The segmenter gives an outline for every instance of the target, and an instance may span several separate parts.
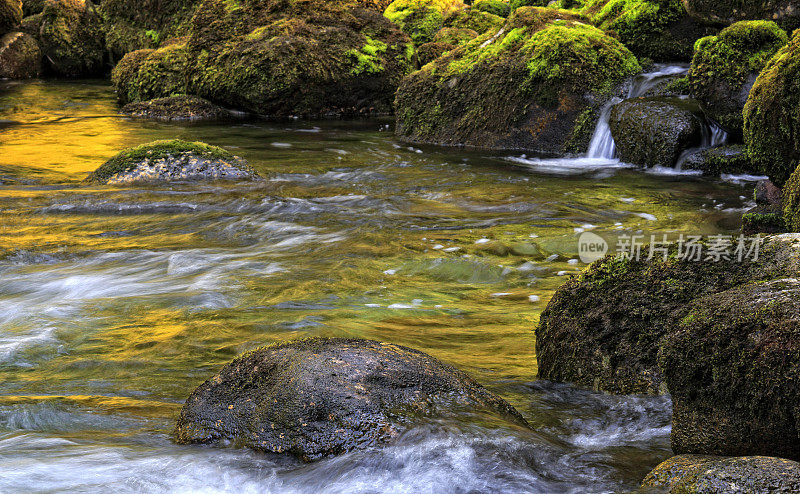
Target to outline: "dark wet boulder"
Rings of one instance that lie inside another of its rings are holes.
[[[0,0],[0,35],[7,33],[9,31],[18,25],[21,21],[23,17],[22,2],[19,0]]]
[[[636,55],[660,62],[687,61],[691,59],[695,40],[707,35],[713,34],[714,30],[693,20],[688,15],[680,0],[595,0],[588,3],[582,12],[589,17],[594,24],[605,31],[613,33]]]
[[[794,461],[779,458],[762,456],[728,457],[700,455],[677,455],[663,462],[647,475],[643,482],[642,487],[670,494],[682,494],[686,493],[701,494],[786,494],[800,492],[800,464]]]
[[[793,276],[779,279],[754,281],[722,292],[707,295],[694,301],[682,315],[675,331],[668,333],[660,345],[659,362],[673,402],[671,442],[674,453],[714,454],[731,456],[746,455],[767,455],[800,460],[800,332],[800,281]]]
[[[198,142],[189,142],[178,140],[164,140],[153,142],[125,150],[109,160],[87,177],[88,182],[112,185],[139,183],[228,180],[252,180],[260,178],[256,172],[250,168],[245,160],[221,148]]]
[[[768,20],[776,22],[789,32],[800,27],[800,7],[795,0],[699,0],[681,0],[691,16],[704,23],[729,25],[738,21],[749,20]]]
[[[758,171],[752,164],[747,153],[746,148],[742,145],[725,145],[712,148],[700,150],[687,156],[682,162],[682,168],[688,170],[701,170],[705,176],[719,176],[723,174],[757,174]]]
[[[176,44],[163,47],[157,50],[145,49],[128,53],[115,67],[110,75],[120,103],[139,102],[155,99],[188,94],[187,81],[190,60],[188,50],[184,44]]]
[[[384,13],[385,17],[398,26],[409,35],[416,45],[420,45],[432,41],[437,31],[443,27],[445,17],[452,12],[459,9],[466,8],[465,4],[459,0],[394,0],[387,8]]]
[[[263,451],[292,454],[306,461],[388,443],[421,420],[451,416],[461,410],[471,414],[481,414],[524,426],[526,422],[511,405],[488,391],[462,372],[421,352],[397,345],[367,340],[335,338],[308,338],[264,347],[242,355],[227,365],[215,376],[198,387],[188,399],[181,412],[175,433],[178,443],[204,443],[228,441]]]
[[[793,35],[789,43],[778,51],[769,61],[756,80],[744,108],[744,140],[754,164],[778,186],[783,186],[800,162],[800,30]]]
[[[769,180],[762,180],[757,183],[754,193],[754,197],[756,205],[744,213],[742,219],[742,233],[746,235],[752,235],[762,233],[770,234],[779,233],[783,233],[787,231],[787,226],[783,205],[782,191],[778,188]]]
[[[700,101],[703,111],[713,120],[717,122],[728,132],[741,139],[743,123],[742,111],[752,87],[758,75],[773,55],[788,42],[788,35],[774,23],[766,21],[744,21],[732,25],[722,30],[718,36],[704,37],[696,43],[694,56],[689,74],[689,83],[692,97]]]
[[[104,35],[101,22],[94,5],[88,0],[46,0],[39,24],[38,41],[50,69],[57,75],[67,77],[92,76],[99,75],[106,71],[105,58]]]
[[[607,392],[621,394],[644,393],[667,393],[667,384],[657,358],[659,349],[665,337],[677,331],[692,302],[705,296],[725,291],[750,282],[778,279],[800,275],[800,236],[769,237],[760,248],[757,263],[744,258],[740,263],[735,255],[729,260],[708,260],[678,259],[674,250],[666,260],[658,253],[649,261],[646,247],[640,260],[626,259],[610,256],[594,263],[580,275],[571,279],[556,292],[541,316],[536,332],[536,351],[540,378],[562,382],[569,382]],[[719,320],[721,324],[734,321],[726,317]],[[731,255],[739,242],[734,238]],[[670,386],[669,393],[677,392]]]
[[[34,38],[27,34],[20,32],[11,32],[0,38],[0,78],[17,79],[25,79],[37,77],[41,74],[41,68],[42,56],[38,44]]]
[[[183,95],[156,99],[140,102],[130,103],[122,107],[120,112],[124,115],[133,117],[166,121],[209,121],[230,119],[236,116],[237,114],[196,96]]]
[[[666,98],[639,98],[624,101],[614,106],[611,113],[609,124],[616,144],[619,157],[622,161],[646,167],[656,166],[671,167],[675,164],[683,151],[701,145],[704,121],[696,103],[689,100]]]
[[[406,141],[494,148],[509,148],[561,153],[574,147],[586,147],[594,125],[588,115],[592,115],[625,79],[641,70],[637,60],[619,41],[586,24],[584,18],[565,11],[533,7],[523,7],[515,11],[502,27],[490,30],[406,77],[401,84],[396,97],[397,135]]]

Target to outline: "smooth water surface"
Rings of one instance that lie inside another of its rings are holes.
[[[610,160],[550,160],[454,149],[410,147],[395,140],[387,121],[277,123],[248,121],[209,125],[155,123],[120,118],[110,87],[94,82],[31,82],[0,85],[0,492],[412,492],[618,492],[636,487],[647,471],[669,455],[669,398],[607,396],[536,380],[534,329],[540,312],[558,286],[585,266],[577,260],[577,235],[588,230],[606,234],[643,232],[706,234],[735,232],[753,186],[639,172]],[[535,427],[531,432],[442,422],[412,431],[394,445],[304,465],[289,459],[240,449],[174,445],[169,438],[177,413],[191,390],[240,353],[257,346],[302,336],[352,336],[393,342],[425,351],[466,371],[514,404]],[[225,147],[244,157],[267,178],[261,183],[172,185],[114,188],[81,184],[86,174],[125,147],[163,138],[200,140]]]

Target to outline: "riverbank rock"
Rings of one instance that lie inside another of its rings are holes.
[[[728,457],[697,455],[677,455],[663,462],[647,475],[642,484],[643,488],[657,488],[668,494],[681,494],[685,493],[702,494],[785,494],[800,492],[800,463],[780,458],[759,456],[739,457]]]
[[[665,337],[679,330],[692,302],[706,296],[726,291],[749,283],[795,277],[800,273],[800,235],[782,235],[767,238],[760,247],[758,262],[738,261],[736,257],[718,262],[678,259],[673,255],[664,260],[657,252],[652,260],[646,260],[647,248],[639,261],[610,256],[594,263],[577,277],[572,278],[556,292],[541,316],[536,332],[536,350],[540,378],[562,382],[569,382],[607,392],[621,394],[643,393],[658,394],[667,392],[667,387],[657,356]],[[731,316],[720,313],[719,324],[737,324]],[[733,238],[732,254],[738,242]],[[676,390],[670,387],[673,398]],[[680,365],[691,365],[682,361]]]
[[[23,17],[22,2],[19,0],[0,0],[0,35],[6,33],[18,25],[21,21]]]
[[[131,52],[121,60],[112,79],[122,103],[183,94],[193,94],[213,102],[259,115],[279,117],[357,116],[391,113],[393,94],[402,76],[412,68],[413,48],[409,38],[379,12],[359,7],[356,2],[347,0],[328,1],[318,0],[231,4],[222,0],[203,0],[192,19],[188,37],[153,52]]]
[[[88,0],[47,0],[39,22],[38,42],[50,68],[56,75],[67,77],[92,76],[99,75],[106,71],[105,58],[104,35],[100,19],[93,4]]]
[[[738,21],[758,19],[774,21],[790,32],[800,26],[800,8],[795,0],[765,0],[755,1],[723,0],[681,0],[690,15],[704,23],[728,25]]]
[[[732,25],[722,30],[718,36],[704,37],[696,43],[694,56],[688,78],[691,90],[691,96],[700,102],[704,113],[737,139],[741,139],[743,123],[742,112],[751,89],[758,75],[773,55],[788,42],[788,35],[773,22],[763,21],[744,21]]]
[[[783,205],[782,191],[778,188],[769,180],[762,180],[757,183],[754,193],[754,198],[756,202],[756,206],[744,213],[742,220],[742,233],[746,235],[752,235],[760,233],[782,233],[788,231]]]
[[[756,80],[744,108],[744,139],[753,162],[779,187],[783,186],[800,162],[800,30],[793,35],[788,45],[780,49],[767,64]]]
[[[335,338],[308,338],[264,347],[242,355],[227,365],[215,376],[198,387],[188,399],[181,412],[175,433],[178,443],[202,443],[229,441],[263,451],[292,454],[307,461],[390,442],[421,418],[446,416],[459,407],[474,413],[485,412],[524,427],[526,422],[513,407],[481,386],[462,372],[421,352],[400,346],[367,340]]]
[[[465,4],[460,0],[394,0],[386,9],[384,16],[397,25],[410,36],[414,43],[418,46],[431,41],[438,30],[443,27],[445,16],[456,10],[466,8]]]
[[[682,164],[682,169],[689,170],[698,170],[702,171],[704,176],[719,176],[723,174],[751,174],[755,175],[759,173],[750,160],[746,148],[742,145],[724,145],[695,152],[686,157]]]
[[[714,30],[697,22],[689,17],[680,0],[595,0],[588,2],[582,12],[589,17],[596,26],[605,31],[613,33],[634,53],[640,57],[646,57],[654,61],[661,62],[687,61],[691,59],[695,41],[701,37],[713,34]]]
[[[41,62],[42,56],[38,44],[34,38],[27,34],[19,32],[11,32],[0,38],[0,78],[17,79],[25,79],[38,77],[41,73]]]
[[[164,98],[159,98],[147,101],[127,104],[120,110],[121,114],[133,117],[167,121],[210,121],[231,119],[235,117],[234,113],[208,101],[194,96],[184,95]]]
[[[406,77],[399,87],[396,98],[397,136],[411,142],[529,150],[558,153],[570,150],[581,152],[586,148],[595,124],[599,108],[623,81],[641,70],[637,60],[619,41],[586,24],[584,18],[566,11],[534,7],[523,7],[516,10],[500,28],[490,30]]]
[[[694,301],[682,316],[675,330],[666,334],[659,351],[659,363],[673,402],[671,442],[673,451],[678,454],[685,453],[729,455],[767,455],[800,460],[800,311],[800,282],[795,276],[779,279],[754,281],[725,291],[707,295]]]
[[[87,181],[100,184],[115,185],[139,183],[206,180],[251,180],[259,178],[257,173],[248,166],[246,161],[221,148],[198,142],[189,142],[177,140],[167,140],[153,142],[125,150],[112,158],[88,176]]]
[[[622,161],[646,167],[656,166],[671,167],[675,164],[683,151],[701,144],[704,123],[698,106],[691,100],[664,98],[638,98],[624,101],[614,106],[611,112],[609,123],[617,148],[618,155]]]

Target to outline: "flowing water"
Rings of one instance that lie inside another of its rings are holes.
[[[704,234],[736,232],[752,186],[682,177],[650,175],[602,162],[593,167],[571,166],[568,159],[533,168],[523,158],[447,149],[410,147],[397,142],[384,121],[293,123],[243,122],[212,125],[184,125],[120,119],[110,87],[97,82],[33,83],[0,85],[0,492],[500,492],[618,492],[636,487],[647,471],[669,455],[670,399],[661,397],[613,397],[537,380],[534,331],[539,315],[556,288],[584,266],[577,259],[577,235],[585,229],[603,233],[646,231]],[[534,427],[527,432],[502,426],[436,422],[412,431],[391,447],[348,454],[310,464],[242,449],[174,445],[169,436],[180,407],[192,389],[240,353],[256,346],[302,336],[346,336],[372,338],[417,348],[461,368],[514,404]],[[174,185],[116,188],[82,184],[84,176],[122,148],[156,139],[176,137],[221,145],[248,159],[267,179],[262,183]]]

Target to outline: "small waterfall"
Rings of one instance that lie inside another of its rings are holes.
[[[723,129],[714,121],[708,120],[707,125],[702,125],[702,134],[700,146],[687,149],[682,152],[675,165],[675,169],[680,171],[688,158],[692,155],[703,150],[720,146],[726,144],[728,139],[728,133]]]
[[[616,153],[616,148],[609,124],[610,114],[613,107],[623,100],[614,97],[603,107],[586,155],[587,158],[613,159]],[[681,66],[656,65],[655,71],[637,76],[630,87],[627,98],[635,98],[645,94],[660,83],[666,78],[682,75],[688,73],[688,68]]]

